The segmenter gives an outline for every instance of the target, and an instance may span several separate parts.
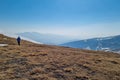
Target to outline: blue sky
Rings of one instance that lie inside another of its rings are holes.
[[[12,33],[23,32],[32,32],[49,33],[54,34],[65,35],[73,37],[87,38],[92,37],[107,36],[116,35],[120,35],[120,4],[120,0],[0,0],[0,32]]]

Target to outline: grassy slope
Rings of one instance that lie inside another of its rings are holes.
[[[54,46],[44,45],[40,45],[32,43],[26,41],[22,41],[22,46],[17,46],[15,39],[0,35],[0,43],[8,43],[9,45],[5,47],[0,47],[0,80],[120,80],[120,56],[119,54],[100,52],[86,50],[76,49],[71,48]]]

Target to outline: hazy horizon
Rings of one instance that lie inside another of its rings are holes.
[[[84,39],[96,37],[104,37],[109,36],[120,35],[120,4],[119,6],[120,0],[75,0],[1,0],[0,3],[0,33],[6,33],[11,34],[15,33],[32,32],[36,32],[44,34],[52,34],[66,36],[73,38]]]

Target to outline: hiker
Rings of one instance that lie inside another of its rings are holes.
[[[20,46],[20,43],[21,39],[18,35],[17,41],[19,46]]]

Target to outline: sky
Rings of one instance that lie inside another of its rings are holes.
[[[66,36],[78,38],[83,38],[100,37],[107,36],[120,35],[120,4],[120,0],[0,0],[0,33],[10,33],[29,32],[37,32],[42,33],[63,35]]]

